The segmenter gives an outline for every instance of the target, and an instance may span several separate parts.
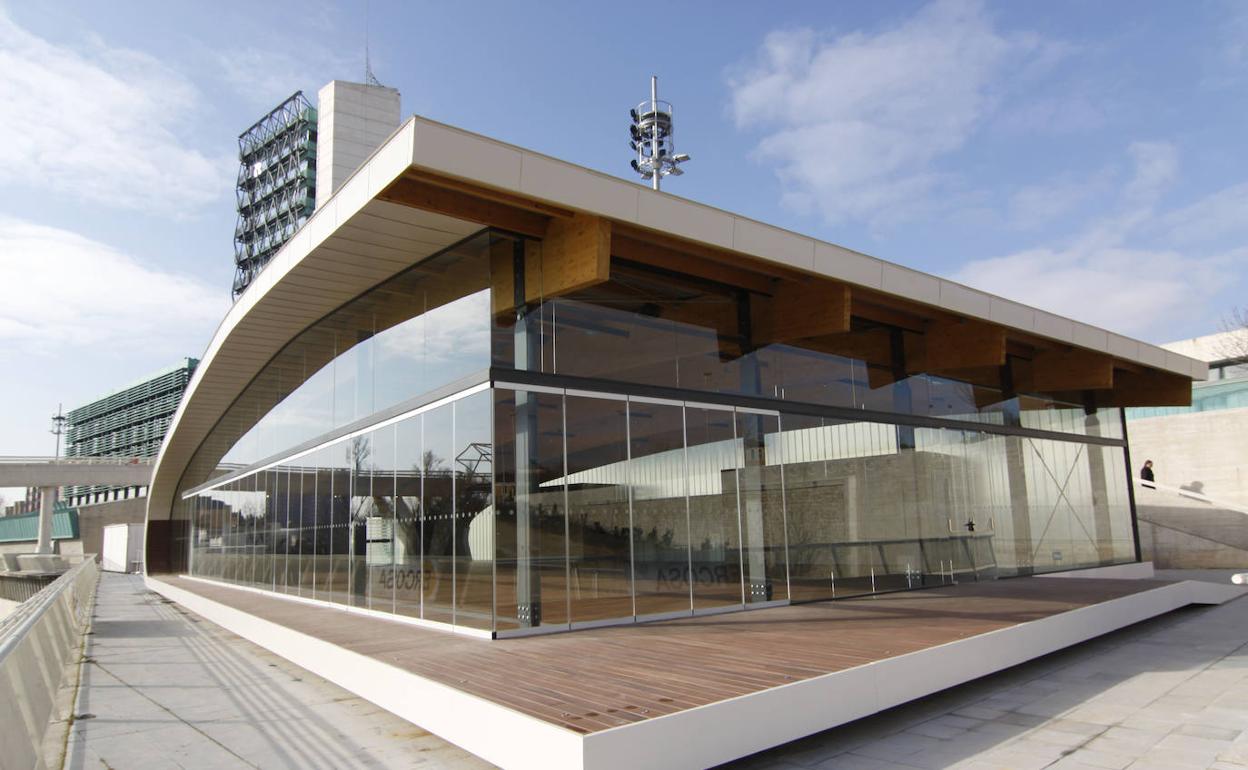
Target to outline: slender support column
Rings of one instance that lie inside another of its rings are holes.
[[[530,504],[536,489],[534,475],[537,459],[537,405],[535,397],[523,391],[516,391],[515,429],[516,581],[517,619],[521,627],[535,627],[541,625],[541,585],[537,565],[540,557],[538,523],[538,513]],[[525,243],[517,238],[513,248],[515,324],[514,329],[514,367],[520,371],[540,369],[536,335],[530,328],[529,308],[526,299]]]
[[[41,487],[40,492],[40,512],[38,526],[38,538],[36,550],[37,555],[53,554],[52,545],[53,514],[57,493],[57,487]]]
[[[1006,454],[1006,467],[1009,490],[1011,515],[1013,524],[1012,528],[1015,548],[1014,561],[1019,574],[1031,574],[1034,570],[1033,548],[1030,505],[1028,498],[1028,485],[1024,459],[1028,447],[1024,444],[1028,439],[1018,436],[1005,436]]]
[[[1100,446],[1091,444],[1086,446],[1090,479],[1095,535],[1099,561],[1103,564],[1111,563],[1114,553],[1114,547],[1108,496],[1108,489],[1104,457]],[[1090,436],[1101,436],[1101,431],[1098,413],[1089,405],[1085,418],[1086,433]]]

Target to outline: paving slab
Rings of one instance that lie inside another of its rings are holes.
[[[1218,606],[1185,608],[945,692],[722,766],[722,770],[804,767],[821,768],[956,768],[960,770],[1102,768],[1121,770],[1248,767],[1248,598],[1242,597]],[[1158,572],[1158,578],[1228,582],[1233,571]]]
[[[450,770],[478,770],[492,765],[211,623],[147,590],[139,576],[104,573],[101,580],[66,752],[65,767],[140,770],[147,768],[444,768]]]

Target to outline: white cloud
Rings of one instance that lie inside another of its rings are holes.
[[[305,96],[315,105],[317,90],[331,79],[349,77],[349,73],[358,73],[357,77],[363,78],[363,62],[339,56],[318,46],[306,43],[302,48],[286,51],[269,48],[240,48],[211,52],[211,58],[217,70],[227,86],[258,108],[272,108],[295,91],[305,89]]]
[[[1134,173],[1122,186],[1119,210],[1094,220],[1064,246],[1034,248],[1001,257],[971,261],[952,276],[955,280],[1053,312],[1124,333],[1160,341],[1176,338],[1174,330],[1193,321],[1193,308],[1208,305],[1204,301],[1225,288],[1231,268],[1248,257],[1248,248],[1201,254],[1159,247],[1155,239],[1138,246],[1157,220],[1157,202],[1178,173],[1178,157],[1173,147],[1164,143],[1134,143],[1126,149],[1134,165]]]
[[[1007,70],[1027,82],[1043,75],[1066,50],[1029,35],[998,34],[977,1],[939,0],[898,26],[873,34],[858,31],[827,38],[807,28],[769,33],[754,65],[730,80],[734,90],[732,110],[739,129],[766,132],[756,151],[757,160],[773,164],[784,185],[786,203],[802,210],[819,211],[829,220],[893,218],[929,194],[942,182],[937,160],[962,148],[990,113],[1003,88],[1000,75]]]
[[[1248,183],[1240,183],[1213,193],[1186,207],[1167,214],[1161,223],[1168,231],[1171,238],[1180,243],[1205,243],[1237,234],[1243,234],[1248,228]]]
[[[1009,203],[1009,221],[1014,227],[1022,229],[1034,229],[1052,222],[1079,210],[1081,206],[1091,199],[1108,191],[1110,179],[1104,171],[1098,171],[1086,177],[1076,178],[1066,174],[1039,184],[1021,187],[1011,195]]]
[[[201,97],[190,82],[148,55],[92,41],[77,49],[51,43],[20,27],[0,8],[0,102],[6,106],[0,125],[0,183],[49,188],[80,199],[127,208],[182,213],[220,199],[231,187],[232,162],[226,157],[213,158],[185,145],[174,130],[195,113]]]
[[[184,276],[158,271],[113,248],[71,232],[0,216],[0,274],[5,276],[4,302],[0,304],[0,345],[11,355],[55,357],[78,350],[108,348],[122,353],[140,351],[160,354],[156,357],[186,355],[188,350],[201,350],[228,308],[228,293]]]

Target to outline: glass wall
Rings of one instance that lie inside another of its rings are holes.
[[[548,629],[731,609],[775,601],[804,601],[1131,561],[1134,554],[1123,447],[990,431],[920,427],[601,393],[481,387],[204,490],[189,498],[193,574],[358,608],[489,631]]]
[[[490,241],[499,239],[486,231],[428,259],[362,295],[309,327],[281,350],[232,405],[192,460],[185,478],[198,482],[275,456],[337,428],[349,425],[413,398],[443,388],[473,374],[482,376],[490,362]],[[350,506],[350,476],[346,480],[343,512]]]
[[[197,493],[187,499],[193,513],[192,574],[358,608],[483,629],[493,628],[494,557],[493,463],[490,436],[492,417],[490,391],[481,388],[443,404],[415,411],[394,422],[355,434]]]
[[[760,344],[754,337],[751,292],[665,274],[626,261],[612,262],[609,282],[546,299],[532,244],[485,232],[400,274],[313,325],[279,353],[236,402],[198,451],[185,479],[182,513],[191,574],[414,621],[508,634],[740,609],[777,602],[817,600],[1131,561],[1135,557],[1120,414],[1033,395],[1006,396],[1003,388],[907,371],[888,347],[914,336],[900,329],[854,328],[855,352],[842,339],[807,339],[798,344]]]
[[[1040,395],[1005,395],[998,375],[989,382],[968,383],[920,371],[896,376],[893,346],[903,353],[920,335],[865,322],[851,334],[804,339],[800,343],[771,343],[757,338],[759,324],[752,320],[762,300],[757,292],[613,258],[609,281],[583,290],[546,298],[541,269],[529,249],[525,254],[525,295],[529,302],[519,320],[509,301],[495,301],[492,362],[495,367],[721,394],[757,396],[795,402],[1035,429],[1121,439],[1117,409],[1095,410],[1088,418],[1083,406]]]

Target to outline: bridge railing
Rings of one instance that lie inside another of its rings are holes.
[[[4,755],[0,763],[6,768],[43,768],[42,744],[53,710],[62,674],[66,666],[79,652],[99,575],[93,557],[75,566],[20,605],[0,622],[0,742]]]
[[[43,464],[86,465],[152,465],[155,458],[147,457],[65,457],[35,456],[0,456],[0,464],[20,464],[24,465]]]

